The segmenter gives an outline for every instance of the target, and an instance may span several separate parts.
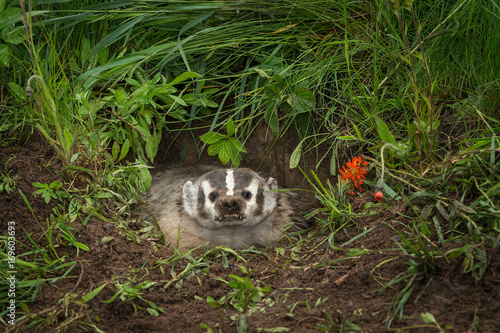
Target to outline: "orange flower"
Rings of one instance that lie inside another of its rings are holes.
[[[381,192],[376,192],[374,195],[375,200],[380,201],[383,199],[383,193]]]
[[[366,180],[365,174],[367,174],[365,167],[368,163],[367,161],[363,162],[361,157],[355,157],[346,163],[347,169],[344,165],[339,171],[341,175],[340,179],[345,182],[352,182],[355,188],[362,192],[362,187],[363,181],[361,180]]]

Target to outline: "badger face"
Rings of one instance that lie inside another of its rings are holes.
[[[222,169],[206,173],[194,181],[189,181],[184,184],[182,194],[183,209],[189,215],[194,218],[204,227],[211,229],[236,226],[250,226],[257,225],[268,217],[276,209],[277,199],[277,194],[269,191],[277,189],[277,183],[273,178],[265,179],[249,169]]]

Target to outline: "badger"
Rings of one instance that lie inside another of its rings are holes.
[[[159,227],[163,233],[168,244],[175,245],[181,253],[201,245],[212,246],[224,246],[242,250],[251,246],[264,247],[283,238],[280,229],[292,222],[292,230],[299,230],[305,227],[305,221],[301,213],[301,201],[296,193],[288,191],[277,191],[278,185],[274,178],[264,178],[252,170],[244,168],[224,169],[207,166],[198,166],[194,167],[180,167],[168,169],[154,176],[151,188],[144,198],[148,209],[155,217]],[[151,215],[147,211],[144,216],[147,220],[151,220]]]

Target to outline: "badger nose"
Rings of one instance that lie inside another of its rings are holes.
[[[228,197],[221,199],[221,202],[220,202],[223,207],[227,209],[235,209],[239,208],[239,204],[237,200],[233,197]]]

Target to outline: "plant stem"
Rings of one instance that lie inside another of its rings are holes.
[[[427,78],[429,89],[429,98],[430,120],[430,136],[431,138],[429,144],[430,151],[432,151],[432,146],[433,140],[432,142],[433,122],[433,112],[432,91],[432,87],[431,83],[430,74],[427,66],[425,54],[424,52],[422,43],[418,29],[418,27],[415,19],[413,7],[411,5],[410,10],[414,26],[416,32],[417,38],[422,56],[424,66]]]
[[[414,89],[416,95],[415,98],[415,108],[417,120],[417,123],[420,124],[419,106],[418,99],[418,90],[415,76],[411,58],[412,56],[409,46],[408,40],[407,37],[402,20],[401,12],[398,8],[396,11],[399,23],[404,37],[405,43],[408,53],[408,57],[409,65],[411,72]]]
[[[386,143],[382,146],[381,151],[381,174],[380,179],[377,185],[382,187],[384,182],[383,182],[385,170],[384,153],[385,148],[388,146],[390,146],[396,149],[399,149],[390,143]]]

